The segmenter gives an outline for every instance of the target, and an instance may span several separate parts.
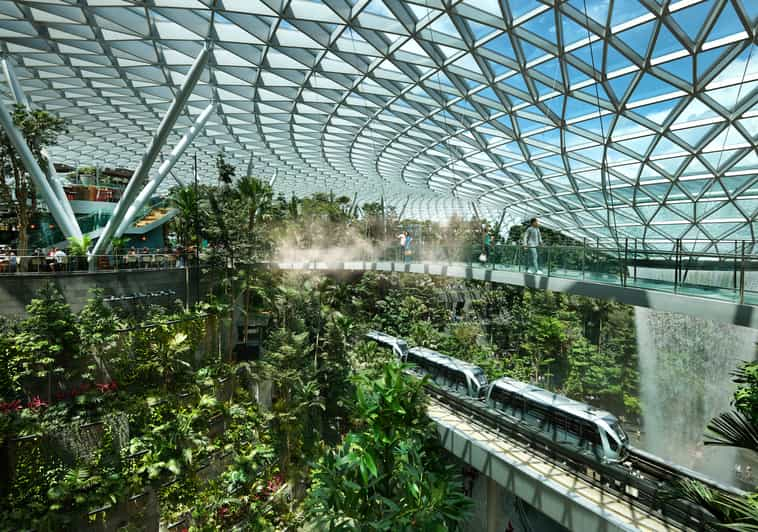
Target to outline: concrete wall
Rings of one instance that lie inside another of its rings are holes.
[[[195,269],[183,269],[151,270],[138,270],[111,272],[80,272],[61,274],[42,274],[0,275],[0,315],[16,316],[25,314],[25,308],[39,289],[49,282],[54,282],[74,311],[78,311],[87,301],[89,288],[102,288],[106,297],[110,296],[119,297],[153,293],[163,291],[174,291],[175,295],[154,296],[128,300],[113,304],[135,305],[138,301],[159,304],[168,304],[179,298],[185,304],[189,298],[190,305],[196,300],[196,288]],[[201,286],[201,293],[205,293],[207,287]]]
[[[529,530],[543,532],[568,532],[568,529],[551,519],[523,501],[491,479],[479,472],[474,478],[468,477],[466,484],[473,500],[472,514],[464,527],[465,532],[493,532],[524,531]]]

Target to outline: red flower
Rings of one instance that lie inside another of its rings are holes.
[[[115,380],[108,383],[100,383],[96,384],[96,386],[100,392],[104,393],[110,391],[115,391],[118,389],[118,385],[116,381]]]
[[[15,400],[11,402],[0,403],[0,411],[6,414],[21,410],[23,406],[20,400]]]
[[[217,515],[220,519],[224,519],[229,513],[229,508],[226,506],[220,506],[217,511]]]
[[[44,401],[41,400],[39,396],[34,396],[31,401],[27,404],[28,408],[36,409],[44,407],[48,405],[48,403]]]

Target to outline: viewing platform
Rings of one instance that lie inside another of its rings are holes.
[[[528,250],[516,245],[494,246],[484,261],[480,248],[452,253],[443,247],[420,246],[409,256],[403,256],[395,249],[366,253],[341,261],[332,259],[322,262],[308,250],[302,250],[303,260],[271,261],[270,266],[284,270],[359,271],[379,271],[424,274],[491,282],[604,299],[661,311],[686,314],[720,322],[758,329],[758,257],[741,253],[736,254],[688,252],[680,248],[670,251],[584,246],[546,246],[538,249],[538,270],[527,266]],[[288,258],[296,258],[299,252],[295,249]]]

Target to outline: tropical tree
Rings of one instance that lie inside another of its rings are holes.
[[[198,237],[197,232],[197,227],[199,224],[199,196],[196,189],[191,186],[185,186],[183,187],[177,187],[172,190],[169,201],[171,206],[177,209],[178,213],[174,220],[177,236],[181,244],[186,247],[197,241]]]
[[[228,164],[222,152],[218,152],[216,159],[216,165],[218,173],[218,179],[221,184],[227,186],[231,185],[236,174],[236,167],[229,163]]]
[[[18,255],[27,255],[28,245],[28,231],[38,206],[36,188],[25,168],[21,159],[4,130],[0,129],[0,201],[11,206],[16,215],[16,225],[18,229]],[[48,147],[56,144],[59,135],[67,132],[65,120],[57,117],[44,110],[30,110],[20,105],[16,105],[11,117],[23,136],[41,168],[47,168],[47,164],[43,151]]]
[[[400,364],[385,365],[381,374],[363,373],[356,378],[354,418],[358,424],[355,431],[347,434],[340,445],[326,454],[313,470],[311,487],[306,500],[306,517],[312,524],[322,530],[385,530],[400,531],[423,530],[457,530],[466,517],[470,502],[463,494],[461,483],[442,457],[435,430],[425,412],[426,400],[422,381],[410,378]]]

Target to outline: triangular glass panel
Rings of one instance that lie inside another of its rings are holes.
[[[587,29],[570,18],[566,15],[562,13],[561,18],[563,43],[569,45],[581,40],[586,40],[590,35]]]
[[[727,50],[726,46],[698,52],[695,57],[696,73],[698,80],[702,79],[718,61]]]
[[[677,91],[678,89],[659,78],[649,73],[645,73],[636,86],[629,100],[631,104],[641,101],[671,93]]]
[[[683,46],[666,26],[665,24],[661,24],[659,32],[656,38],[656,43],[651,56],[653,58],[657,58],[678,51],[682,50]]]
[[[618,34],[617,35],[622,41],[642,56],[644,56],[652,37],[654,31],[658,24],[658,20],[653,20],[641,25],[637,25]]]
[[[680,98],[673,98],[673,99],[653,104],[643,106],[633,109],[634,112],[646,118],[654,124],[659,126],[663,125],[666,120],[682,99]]]
[[[641,16],[649,13],[648,9],[636,0],[629,0],[622,2],[614,2],[611,20],[611,26],[613,27],[629,21]]]
[[[610,2],[609,0],[596,0],[590,3],[585,0],[570,0],[569,4],[576,9],[580,11],[591,19],[600,24],[605,26],[607,22]]]
[[[692,56],[688,55],[682,58],[658,65],[658,67],[689,84],[692,84],[693,70],[693,63]]]
[[[705,2],[697,4],[691,5],[683,9],[677,11],[670,15],[683,31],[694,41],[699,33],[702,29],[705,21],[715,4],[710,2]]]
[[[720,15],[713,27],[705,42],[709,42],[741,32],[745,31],[740,18],[735,11],[730,2],[725,3]]]
[[[610,79],[608,81],[615,95],[617,100],[621,100],[637,75],[637,72],[632,72],[632,73]]]
[[[683,140],[693,148],[696,148],[707,134],[713,129],[713,124],[704,126],[675,130],[674,134],[678,137]]]
[[[515,53],[512,46],[510,38],[508,34],[503,33],[499,36],[489,41],[483,45],[483,47],[510,59],[515,60]]]

